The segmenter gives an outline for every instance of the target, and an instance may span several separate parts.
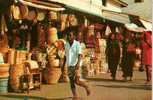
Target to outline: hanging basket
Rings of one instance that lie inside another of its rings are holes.
[[[50,11],[49,14],[49,20],[52,21],[56,21],[58,17],[57,14],[58,13],[54,11]]]
[[[57,29],[54,27],[50,28],[48,30],[48,43],[51,44],[58,40]]]
[[[69,14],[61,14],[60,17],[61,15],[61,20],[62,22],[66,22],[68,15]]]

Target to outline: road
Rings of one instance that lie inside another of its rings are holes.
[[[145,82],[145,72],[134,71],[133,81],[128,81],[126,82],[122,81],[122,77],[121,76],[122,72],[118,70],[117,75],[117,79],[116,81],[112,81],[110,78],[110,77],[109,73],[97,75],[98,76],[88,78],[86,79],[86,83],[88,84],[91,89],[91,95],[87,97],[85,89],[79,86],[77,86],[78,93],[79,97],[79,100],[152,100],[152,83],[146,85]],[[29,94],[25,93],[14,93],[0,94],[0,100],[72,100],[72,94],[71,92],[69,83],[57,83],[59,84],[51,85],[42,85],[42,89],[40,90],[31,90]]]

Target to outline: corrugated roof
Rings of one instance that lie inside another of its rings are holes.
[[[136,0],[119,0],[122,1],[128,4],[129,5],[134,4],[134,1]]]
[[[132,4],[126,7],[122,8],[122,12],[134,15],[136,15],[146,20],[151,21],[152,21],[152,1],[150,0],[144,0],[146,1],[142,3],[138,3]]]

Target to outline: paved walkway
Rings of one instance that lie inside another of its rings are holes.
[[[143,83],[145,83],[145,72],[142,72],[134,71],[134,79],[131,83],[131,81],[126,82],[122,81],[121,72],[119,71],[118,70],[117,77],[118,80],[114,81],[111,80],[110,77],[109,73],[105,74],[101,74],[95,77],[91,77],[86,80],[88,81],[87,83],[90,87],[92,91],[92,94],[88,97],[86,96],[86,92],[84,88],[77,86],[78,93],[80,98],[78,99],[81,100],[153,100],[151,99],[152,93],[152,89],[151,84],[147,85]],[[28,95],[25,93],[16,93],[0,94],[0,100],[72,100],[72,95],[69,84],[67,83],[59,83],[55,85],[43,85],[41,91],[39,90],[31,90],[29,95]]]

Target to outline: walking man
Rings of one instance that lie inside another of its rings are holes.
[[[77,100],[76,86],[75,86],[76,84],[81,86],[85,88],[88,96],[89,94],[90,96],[90,92],[89,88],[84,82],[80,81],[80,77],[78,73],[78,71],[81,65],[81,44],[77,41],[75,40],[75,36],[77,35],[74,35],[78,32],[75,30],[78,30],[74,27],[70,28],[67,31],[67,39],[68,39],[65,47],[66,55],[66,65],[68,68],[68,74],[70,81],[71,89],[75,100]]]

